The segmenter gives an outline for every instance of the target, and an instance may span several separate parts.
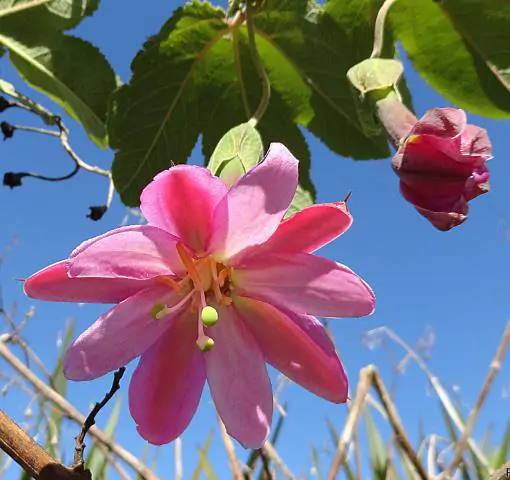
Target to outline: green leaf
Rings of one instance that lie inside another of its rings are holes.
[[[332,421],[328,418],[326,418],[326,423],[331,442],[334,448],[337,448],[339,442],[340,436],[337,429],[336,428]]]
[[[510,43],[510,4],[504,2],[481,0],[445,0],[438,2],[427,0],[401,0],[392,7],[390,18],[397,37],[401,42],[414,66],[427,82],[440,93],[459,106],[480,115],[496,118],[510,118],[510,51],[507,47]]]
[[[158,34],[150,38],[132,63],[133,76],[130,83],[120,88],[114,98],[109,126],[110,144],[117,151],[112,168],[114,182],[123,202],[130,206],[138,206],[140,192],[158,172],[170,167],[174,163],[182,163],[187,160],[199,136],[201,118],[204,114],[200,107],[197,84],[197,67],[204,59],[211,48],[230,30],[224,20],[224,11],[195,0],[176,10]]]
[[[288,218],[301,210],[313,204],[314,203],[314,199],[310,192],[305,190],[301,185],[298,185],[297,189],[292,201],[291,205],[287,211],[284,218]]]
[[[204,443],[203,447],[198,448],[199,454],[199,461],[194,471],[192,476],[192,480],[199,480],[201,472],[205,469],[204,462],[202,456],[207,460],[207,455],[210,447],[212,443],[213,433],[214,432],[210,431]]]
[[[357,478],[348,460],[346,459],[344,459],[344,461],[342,465],[344,470],[345,470],[347,480],[357,480]]]
[[[93,14],[99,5],[99,0],[50,0],[45,2],[44,0],[0,0],[0,18],[4,21],[8,21],[11,26],[22,29],[30,25],[45,26],[49,26],[56,29],[65,30],[73,28],[79,24],[84,18]]]
[[[94,443],[91,448],[86,462],[86,466],[92,473],[92,478],[96,480],[105,480],[107,475],[108,459],[99,448],[97,443]],[[122,403],[122,399],[119,395],[116,400],[104,429],[105,434],[112,439],[119,421]]]
[[[491,466],[496,469],[501,467],[505,463],[509,457],[510,445],[510,422],[507,422],[507,424],[500,446],[496,451]]]
[[[208,167],[214,175],[219,176],[229,187],[241,176],[245,174],[252,168],[257,165],[262,158],[263,154],[263,144],[260,135],[254,127],[248,123],[244,123],[229,130],[220,140],[213,153],[209,162]]]
[[[24,80],[33,87],[43,92],[64,108],[69,115],[81,123],[91,138],[100,146],[106,146],[106,130],[105,123],[109,96],[117,86],[115,74],[107,61],[97,48],[82,39],[47,30],[39,30],[25,31],[22,37],[7,31],[0,25],[0,42],[9,50],[11,62]]]
[[[217,480],[217,477],[207,457],[210,446],[211,445],[213,436],[211,431],[208,436],[202,448],[197,447],[197,451],[199,456],[199,462],[193,474],[193,480],[198,480],[202,471],[203,471],[206,479],[209,480]]]
[[[458,438],[456,428],[453,421],[447,411],[442,402],[440,402],[440,407],[444,422],[450,439],[453,444],[457,444]],[[478,479],[484,479],[481,467],[476,457],[472,452],[471,448],[468,445],[468,448],[471,453],[477,476]],[[472,480],[465,462],[461,462],[460,469],[461,473],[464,480]],[[462,416],[460,411],[457,407],[453,407],[456,409],[459,416],[462,420]]]
[[[369,452],[369,457],[374,477],[374,479],[386,479],[389,466],[389,459],[381,436],[374,422],[369,408],[365,406],[363,413],[364,418],[367,430],[367,436]]]
[[[375,90],[391,88],[395,86],[399,81],[403,74],[404,70],[403,64],[399,61],[394,59],[370,58],[362,61],[349,69],[347,73],[347,77],[353,86],[363,94]]]
[[[312,445],[311,450],[311,454],[312,466],[314,470],[314,477],[320,480],[322,479],[322,475],[320,465],[320,461],[318,452],[314,445]]]
[[[217,100],[212,108],[204,103],[202,110],[210,114],[204,117],[202,149],[207,162],[214,147],[225,130],[231,128],[233,122],[249,118],[256,109],[261,96],[261,86],[248,49],[246,32],[240,31],[234,33],[232,39],[222,39],[209,52],[206,63],[201,64],[201,77],[209,80],[201,85],[203,102],[209,102],[212,97]],[[293,119],[292,109],[278,91],[273,90],[269,105],[257,128],[262,138],[266,151],[272,142],[280,142],[287,146],[299,161],[299,176],[300,190],[297,194],[298,201],[294,206],[293,212],[313,202],[316,194],[310,175],[311,158],[307,143],[301,131]],[[307,197],[310,202],[304,202]],[[233,84],[233,79],[238,79]]]
[[[373,24],[377,10],[373,4],[364,0],[328,0],[321,11],[314,2],[306,0],[267,0],[265,8],[256,18],[257,34],[257,43],[274,91],[279,92],[293,112],[295,120],[305,127],[338,154],[359,159],[386,158],[390,153],[384,135],[366,137],[357,117],[356,98],[352,96],[346,74],[349,68],[358,63],[369,55],[372,47]]]
[[[133,79],[115,94],[109,118],[110,144],[116,151],[113,167],[114,182],[123,202],[130,206],[138,206],[140,192],[157,173],[177,163],[185,163],[202,133],[202,149],[207,163],[217,144],[229,129],[249,120],[261,99],[261,86],[247,44],[246,25],[225,20],[225,12],[205,2],[193,0],[176,11],[158,34],[150,38],[132,63]],[[366,57],[371,51],[373,23],[378,9],[364,0],[331,0],[322,7],[308,0],[266,0],[254,18],[257,46],[271,82],[271,97],[267,110],[257,126],[266,149],[271,141],[283,142],[300,160],[300,185],[312,199],[316,195],[309,176],[310,153],[299,126],[305,127],[337,153],[359,159],[384,158],[390,154],[386,139],[379,131],[367,137],[357,115],[357,98],[352,96],[346,74],[348,69]]]

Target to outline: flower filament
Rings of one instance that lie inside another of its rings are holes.
[[[229,295],[230,291],[230,278],[231,268],[218,264],[212,256],[193,258],[183,245],[179,243],[175,246],[179,257],[187,273],[180,281],[170,277],[161,277],[159,280],[179,294],[184,293],[190,285],[192,289],[176,304],[171,306],[157,303],[151,310],[151,314],[154,319],[159,320],[183,308],[186,303],[190,303],[190,310],[198,312],[198,334],[196,342],[202,352],[208,352],[214,345],[214,340],[205,334],[204,327],[212,327],[218,322],[218,313],[216,309],[207,303],[209,297],[213,297],[216,303],[227,306],[231,304],[232,300]]]

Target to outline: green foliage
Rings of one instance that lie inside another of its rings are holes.
[[[506,2],[479,0],[445,0],[438,2],[427,0],[399,0],[393,7],[390,15],[396,36],[401,42],[415,68],[436,90],[460,107],[470,110],[474,113],[494,118],[510,118],[510,51],[506,46],[510,44],[510,4]]]
[[[510,454],[510,422],[508,422],[501,442],[499,448],[496,448],[493,453],[489,455],[489,459],[493,468],[498,468],[502,466],[508,459]]]
[[[372,59],[366,59],[350,68],[347,73],[347,77],[353,86],[363,94],[376,90],[392,88],[398,83],[403,74],[404,70],[403,64],[399,61],[394,59],[389,59],[376,58]]]
[[[263,155],[263,144],[260,135],[254,127],[249,123],[245,123],[235,127],[230,130],[221,138],[210,159],[208,167],[213,174],[221,178],[230,187],[237,179],[259,163]]]
[[[31,23],[50,27],[61,30],[66,30],[76,27],[84,18],[93,14],[99,5],[99,0],[50,0],[42,4],[36,0],[0,0],[0,17],[5,17],[10,16],[9,21]]]
[[[367,431],[367,437],[370,465],[374,476],[374,480],[384,480],[387,476],[390,464],[387,452],[384,445],[384,442],[380,433],[374,421],[369,408],[365,406],[363,413],[363,415]]]
[[[208,452],[212,442],[213,434],[211,430],[208,435],[205,442],[203,447],[197,447],[197,451],[199,456],[199,461],[193,473],[192,480],[198,480],[203,470],[206,480],[217,480],[217,477],[208,459]]]
[[[467,480],[476,478],[478,480],[483,480],[487,478],[488,474],[477,458],[472,448],[468,444],[467,450],[469,451],[473,464],[473,472],[470,472],[467,466],[464,462],[460,465],[460,469],[463,479]],[[450,439],[453,445],[455,445],[459,439],[457,433],[456,428],[452,419],[443,404],[444,403],[440,403],[440,407],[444,422]],[[456,407],[454,407],[457,413],[464,423],[460,410]]]
[[[11,62],[23,79],[31,86],[39,90],[63,107],[67,114],[81,123],[91,138],[100,146],[106,147],[106,116],[108,99],[117,85],[115,73],[108,62],[98,49],[88,42],[79,38],[64,34],[61,30],[73,27],[97,8],[98,0],[92,0],[88,2],[69,0],[54,0],[43,5],[8,15],[1,16],[1,6],[6,10],[13,2],[4,0],[0,5],[0,44],[9,51]],[[16,5],[33,3],[29,2],[16,2]]]
[[[186,161],[201,133],[203,152],[207,163],[224,132],[250,119],[261,98],[261,87],[248,46],[246,26],[225,19],[225,12],[206,3],[193,0],[177,10],[157,35],[150,38],[132,63],[133,77],[129,84],[120,88],[114,98],[109,125],[110,144],[116,151],[113,167],[114,181],[124,203],[133,206],[138,205],[140,191],[160,170]],[[309,176],[310,154],[299,125],[308,129],[336,153],[362,159],[386,157],[389,153],[386,141],[381,134],[367,138],[357,117],[356,97],[351,94],[346,72],[354,64],[362,60],[371,51],[371,38],[376,10],[364,0],[329,1],[322,11],[315,3],[307,1],[267,0],[254,18],[257,46],[271,83],[271,100],[258,128],[266,148],[271,141],[283,142],[300,160],[300,190],[295,204],[309,204],[316,196]]]

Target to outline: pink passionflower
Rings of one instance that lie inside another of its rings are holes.
[[[217,410],[229,434],[247,448],[260,448],[269,434],[273,408],[272,391],[266,368],[267,362],[310,391],[332,402],[345,402],[348,388],[345,374],[332,342],[322,325],[315,317],[356,317],[373,313],[375,300],[371,288],[347,267],[310,254],[348,230],[352,220],[343,202],[311,206],[282,222],[297,187],[299,163],[282,144],[272,144],[264,160],[229,188],[205,168],[194,166],[177,166],[161,173],[145,188],[141,196],[141,209],[149,224],[119,228],[83,243],[65,260],[41,270],[25,282],[26,295],[45,300],[117,304],[76,339],[65,355],[64,374],[70,380],[92,380],[116,369],[141,356],[130,383],[129,406],[141,436],[152,444],[165,444],[177,438],[185,429],[195,413],[206,379]]]
[[[403,196],[425,217],[439,230],[445,231],[461,224],[466,220],[468,212],[468,202],[478,196],[489,191],[489,173],[486,162],[492,158],[492,149],[490,140],[485,130],[477,126],[467,124],[466,114],[463,110],[451,108],[432,108],[413,125],[408,135],[404,137],[392,162],[393,169],[400,178],[400,189]],[[408,124],[410,119],[407,115],[403,123]]]

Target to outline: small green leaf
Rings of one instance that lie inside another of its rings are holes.
[[[443,418],[448,434],[453,444],[456,444],[458,440],[458,437],[454,423],[447,411],[442,402],[440,402],[440,407]],[[471,455],[477,477],[475,477],[479,480],[483,480],[486,476],[484,476],[483,468],[478,460],[472,451],[472,450],[468,445],[468,449]],[[459,465],[463,480],[470,480],[472,478],[464,461]],[[461,412],[457,407],[453,407],[457,410],[457,413],[462,420],[463,421]]]
[[[500,444],[500,447],[496,450],[494,458],[491,466],[496,469],[501,467],[509,458],[510,444],[510,422],[507,422],[507,426],[504,433],[503,438]]]
[[[374,479],[385,479],[387,475],[389,464],[389,459],[381,436],[374,422],[369,407],[364,407],[363,414],[367,430],[367,436],[370,462],[372,467],[372,471],[374,475]]]
[[[50,0],[46,2],[41,2],[41,0],[0,0],[0,18],[11,26],[22,29],[30,25],[39,27],[43,26],[61,30],[65,30],[73,28],[79,24],[84,18],[93,14],[99,5],[99,0]]]
[[[445,0],[438,2],[427,0],[400,0],[391,8],[390,17],[396,38],[401,42],[414,67],[433,88],[459,106],[480,115],[496,118],[510,118],[510,51],[507,47],[510,43],[510,4],[506,2],[479,0]]]
[[[350,68],[347,73],[347,77],[353,86],[360,91],[362,95],[375,90],[391,88],[397,84],[403,75],[404,69],[403,65],[399,60],[391,59],[374,58],[372,59],[366,59]]]
[[[11,62],[23,79],[33,87],[43,92],[64,108],[69,115],[81,123],[91,138],[100,146],[106,146],[106,130],[105,123],[109,96],[117,86],[115,74],[107,61],[97,48],[82,39],[47,30],[24,32],[22,37],[16,36],[16,32],[5,32],[0,26],[0,42],[9,50]]]
[[[318,453],[316,448],[312,444],[311,450],[311,454],[312,466],[314,470],[314,477],[320,480],[322,479],[322,475],[320,466],[320,462]]]
[[[199,459],[201,467],[207,480],[217,480],[218,478],[215,473],[208,459],[207,454],[208,453],[204,452],[201,448],[198,448]]]
[[[199,453],[199,461],[194,471],[192,476],[192,480],[199,480],[201,472],[205,470],[206,466],[204,462],[204,457],[207,464],[208,464],[207,457],[208,452],[213,440],[213,433],[214,432],[210,431],[204,443],[203,447],[197,449]]]
[[[259,132],[249,123],[244,123],[231,129],[222,137],[211,156],[208,167],[214,175],[219,176],[230,187],[238,178],[246,173],[252,168],[259,163],[263,155],[263,144]]]
[[[284,218],[288,218],[301,210],[313,204],[314,200],[310,192],[306,191],[301,185],[298,185],[297,189],[292,201],[291,205],[287,211]]]
[[[326,418],[326,423],[330,438],[332,444],[334,448],[337,448],[339,442],[340,436],[335,426],[332,421],[328,418]]]
[[[229,31],[224,12],[206,2],[192,0],[176,10],[157,35],[150,38],[132,63],[133,76],[129,84],[120,88],[115,95],[109,120],[110,146],[116,150],[112,171],[115,184],[123,202],[129,206],[139,206],[140,192],[156,174],[176,163],[185,163],[191,153],[200,133],[200,125],[205,113],[215,99],[209,99],[208,107],[201,106],[199,86],[199,65],[207,60],[208,53]]]

